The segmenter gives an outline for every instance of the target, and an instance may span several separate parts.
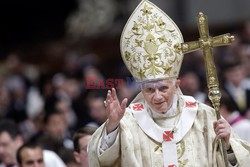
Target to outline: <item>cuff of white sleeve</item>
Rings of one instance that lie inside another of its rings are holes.
[[[108,134],[107,133],[106,127],[105,126],[104,132],[101,143],[100,148],[100,154],[101,154],[106,150],[111,147],[114,143],[119,131],[119,127],[117,128],[112,132]]]

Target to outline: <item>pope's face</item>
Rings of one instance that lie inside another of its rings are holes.
[[[146,88],[142,90],[142,94],[143,94],[146,101],[149,105],[154,111],[159,113],[163,113],[167,112],[170,108],[173,102],[174,95],[175,95],[180,83],[180,79],[175,82],[170,80],[159,80],[161,81],[157,81],[146,83],[145,87]]]

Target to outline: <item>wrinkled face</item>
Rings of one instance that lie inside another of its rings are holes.
[[[20,167],[44,167],[45,165],[44,166],[43,156],[43,152],[41,148],[37,147],[35,148],[25,148],[21,151],[20,155],[21,159],[21,162]]]
[[[1,134],[0,132],[0,161],[1,161],[6,164],[15,164],[16,162],[16,160],[15,155],[17,150],[22,143],[21,144],[20,138],[19,140],[17,136],[16,139],[12,139],[10,135],[6,132],[2,132]]]
[[[168,111],[172,104],[174,96],[180,83],[180,79],[175,82],[170,80],[161,80],[159,81],[158,81],[147,83],[145,87],[142,91],[142,93],[146,101],[152,109],[156,112],[160,113],[164,113]]]
[[[87,135],[85,136],[81,138],[80,138],[78,142],[79,142],[80,152],[74,152],[74,155],[77,162],[81,164],[81,167],[88,167],[88,158],[87,149],[88,143],[91,137],[90,135]]]

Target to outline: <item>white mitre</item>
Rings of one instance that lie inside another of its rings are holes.
[[[120,43],[121,54],[124,62],[131,73],[136,80],[154,80],[176,78],[178,77],[183,58],[183,53],[176,47],[183,42],[183,38],[181,33],[179,29],[173,21],[164,12],[151,2],[147,0],[142,0],[141,2],[134,11],[127,22],[122,33]]]

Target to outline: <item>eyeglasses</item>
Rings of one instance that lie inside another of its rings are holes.
[[[167,86],[163,86],[159,87],[158,88],[156,87],[149,87],[145,89],[144,90],[145,93],[147,94],[151,94],[156,93],[154,92],[158,89],[160,93],[166,93],[169,89],[169,87]]]
[[[87,152],[87,145],[83,147],[80,149],[80,152]]]

